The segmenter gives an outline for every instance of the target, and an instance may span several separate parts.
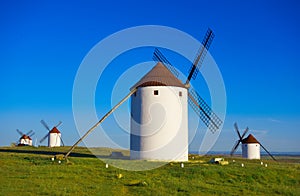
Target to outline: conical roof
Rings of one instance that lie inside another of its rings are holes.
[[[245,143],[259,143],[257,139],[251,134],[249,134],[247,138],[243,139],[242,141],[243,145]]]
[[[176,77],[160,62],[158,62],[151,70],[134,85],[131,89],[138,88],[138,87],[155,86],[174,86],[179,87],[186,88],[182,82]]]
[[[20,139],[20,140],[23,139],[25,140],[26,139],[32,140],[30,136],[23,134]]]
[[[23,134],[20,139],[28,139],[28,136],[24,134]]]
[[[60,133],[60,131],[55,127],[54,126],[50,132],[50,134],[53,133]]]

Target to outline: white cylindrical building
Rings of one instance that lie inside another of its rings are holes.
[[[188,133],[187,90],[180,80],[178,80],[163,64],[159,63],[139,81],[131,88],[137,88],[137,91],[131,96],[131,123],[130,146],[130,159],[147,160],[172,161],[188,161]]]
[[[28,146],[26,145],[32,146],[32,138],[31,140],[30,136],[28,136],[24,134],[24,136],[23,134],[19,141],[19,144],[17,145],[22,146]]]
[[[25,138],[25,145],[29,145],[30,139],[29,141],[29,136],[26,135]]]
[[[248,134],[250,135],[246,138],[242,140],[242,156],[243,158],[252,159],[260,159],[260,144],[252,134]]]
[[[28,140],[26,135],[25,134],[23,135],[22,136],[19,141],[19,145],[28,145]]]
[[[49,132],[48,141],[48,147],[59,147],[61,142],[61,134],[59,130],[55,127]]]
[[[32,139],[29,135],[28,137],[29,141],[28,145],[31,146],[32,146]]]

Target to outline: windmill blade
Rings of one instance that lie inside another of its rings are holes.
[[[25,134],[28,135],[34,131],[32,130],[30,130],[30,131]]]
[[[47,133],[40,141],[41,144],[49,135],[49,133]]]
[[[213,133],[217,131],[223,122],[222,121],[211,109],[208,105],[199,95],[195,90],[191,89],[188,93],[189,99],[189,103],[192,108],[195,112],[209,129]]]
[[[260,143],[260,145],[268,154],[273,160],[277,161],[267,149]]]
[[[243,139],[246,134],[249,130],[248,126],[244,131],[241,137]]]
[[[188,85],[191,79],[195,79],[204,60],[208,50],[211,44],[214,37],[214,35],[211,29],[208,29],[204,38],[202,42],[202,46],[200,47],[198,51],[195,59],[189,71],[189,74],[187,80],[185,84]]]
[[[164,64],[168,69],[171,73],[173,73],[177,78],[179,74],[179,73],[175,68],[167,59],[159,50],[160,49],[155,48],[153,55],[153,57],[152,57],[154,61],[160,62]]]
[[[237,123],[234,123],[234,127],[238,135],[240,140],[242,140],[242,138],[240,134],[239,129]]]
[[[66,154],[65,156],[66,160],[69,155],[78,144],[90,133],[98,126],[110,115],[121,105],[132,95],[137,91],[136,87],[135,89],[133,89],[119,102],[108,112],[93,126],[74,144],[69,150]]]
[[[34,132],[30,135],[28,136],[31,137],[36,134],[34,133],[36,132]]]
[[[16,130],[21,136],[24,135],[19,129],[16,129]]]
[[[39,121],[41,122],[41,125],[42,123],[44,127],[49,131],[50,131],[50,128],[49,127],[44,120]]]
[[[61,136],[60,135],[60,139],[63,146],[65,146]]]
[[[239,141],[236,141],[235,145],[234,145],[230,154],[232,156],[238,147],[241,141],[242,140],[237,140]]]
[[[60,120],[59,123],[54,127],[59,127],[62,123]]]

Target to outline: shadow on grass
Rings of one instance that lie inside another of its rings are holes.
[[[31,150],[19,149],[21,150],[13,149],[0,149],[0,152],[4,152],[17,153],[32,154],[43,155],[52,155],[54,156],[58,154],[66,154],[63,152],[55,151],[51,151],[35,150]],[[70,157],[97,157],[95,156],[90,154],[76,153],[72,153],[71,152]]]
[[[66,152],[56,151],[34,150],[36,149],[31,150],[23,149],[0,149],[0,152],[15,153],[28,154],[45,155],[54,156],[58,154],[66,154]],[[126,156],[118,154],[118,156],[114,156],[113,152],[112,155],[98,155],[82,153],[72,152],[69,156],[69,157],[88,158],[93,158],[108,159],[106,158],[113,159],[128,160],[130,159],[129,156]]]

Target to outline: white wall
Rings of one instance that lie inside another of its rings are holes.
[[[51,133],[49,134],[48,143],[48,147],[58,147],[60,146],[61,138],[60,140],[61,134],[62,133]]]
[[[260,144],[256,143],[249,143],[247,144],[242,144],[242,157],[249,159],[260,159]]]
[[[130,149],[130,155],[131,159],[178,161],[188,161],[188,133],[187,98],[187,91],[185,88],[175,87],[153,86],[148,87],[141,87],[131,98],[131,126]],[[158,95],[154,95],[154,90],[158,90]],[[183,96],[178,96],[180,91]]]
[[[20,144],[22,144],[26,145],[27,144],[25,139],[20,139]]]

